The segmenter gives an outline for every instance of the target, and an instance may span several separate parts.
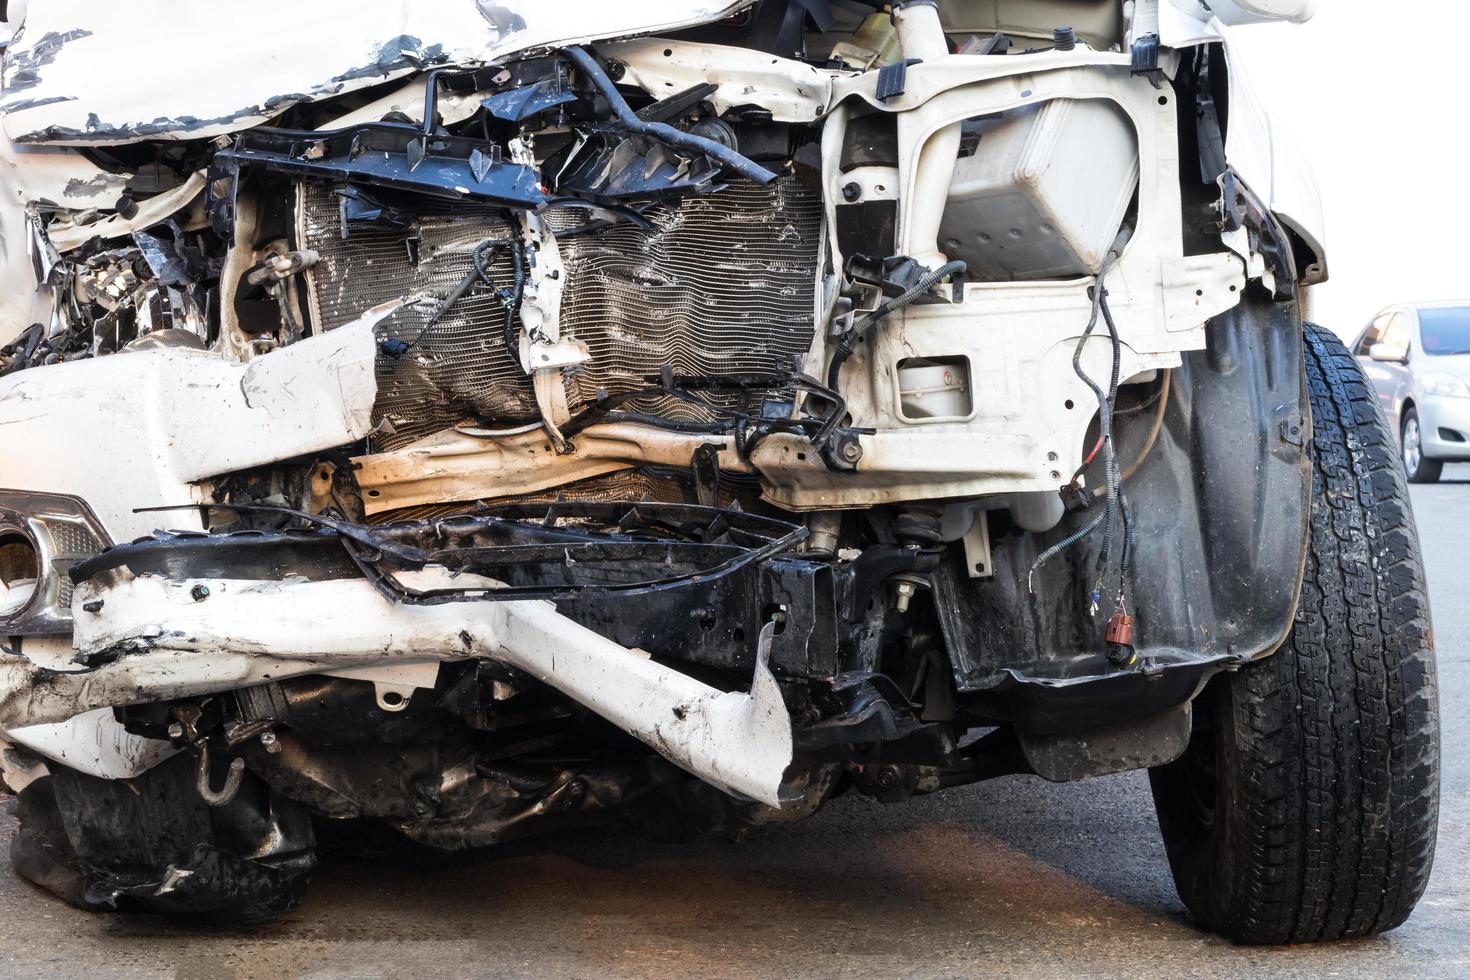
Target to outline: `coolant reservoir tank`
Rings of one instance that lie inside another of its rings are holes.
[[[966,261],[970,279],[997,281],[1066,278],[1097,274],[1127,212],[1139,182],[1139,156],[1136,130],[1119,105],[1102,99],[1058,99],[993,116],[968,121],[940,229],[939,244],[949,258]]]

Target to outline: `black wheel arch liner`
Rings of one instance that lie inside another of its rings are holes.
[[[977,719],[1014,723],[1020,732],[1041,734],[1083,731],[1158,715],[1192,699],[1217,672],[1270,655],[1285,641],[1295,615],[1306,557],[1312,479],[1310,406],[1305,375],[1303,326],[1296,298],[1277,299],[1253,284],[1237,307],[1208,322],[1206,349],[1185,354],[1174,376],[1162,433],[1152,451],[1126,486],[1135,520],[1136,553],[1128,587],[1129,610],[1134,617],[1139,665],[1119,670],[1106,660],[1103,637],[1118,579],[1112,575],[1096,616],[1089,612],[1099,536],[1038,570],[1029,592],[1027,572],[1036,555],[1086,523],[1095,511],[1072,514],[1046,535],[1024,534],[992,521],[992,578],[970,578],[956,554],[934,576],[934,600],[961,701]],[[1118,453],[1124,467],[1136,458],[1150,420],[1134,418],[1120,427]]]

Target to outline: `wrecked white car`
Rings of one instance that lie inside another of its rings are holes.
[[[15,871],[86,909],[140,908],[237,923],[281,915],[302,899],[320,840],[370,829],[451,850],[610,819],[669,840],[805,817],[843,791],[894,801],[1009,773],[1068,780],[1148,767],[1180,896],[1204,925],[1245,942],[1290,942],[1372,934],[1402,923],[1422,893],[1433,858],[1439,755],[1432,640],[1418,545],[1392,438],[1354,360],[1330,332],[1301,322],[1305,290],[1328,275],[1320,213],[1308,171],[1254,100],[1230,55],[1230,25],[1310,16],[1308,0],[853,0],[314,3],[292,11],[288,29],[245,5],[158,0],[154,7],[37,2],[9,7],[0,144],[0,768],[20,806]]]

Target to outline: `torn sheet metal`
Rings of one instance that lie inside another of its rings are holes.
[[[141,775],[179,751],[165,741],[145,738],[129,733],[116,721],[111,708],[99,708],[59,722],[16,728],[5,733],[7,739],[40,755],[86,774],[108,779],[124,779]]]
[[[617,644],[561,615],[546,601],[479,602],[420,606],[393,603],[364,580],[324,581],[169,580],[120,574],[79,585],[75,604],[96,609],[81,616],[73,639],[80,659],[104,664],[80,673],[47,672],[21,657],[0,656],[0,728],[58,721],[84,710],[215,692],[337,669],[485,657],[511,664],[572,698],[649,745],[669,760],[723,790],[780,807],[780,785],[793,751],[790,718],[767,661],[771,627],[764,633],[750,693],[723,692]],[[428,569],[399,576],[417,589],[470,587],[472,577]]]
[[[8,479],[21,486],[67,486],[89,501],[109,532],[119,541],[147,533],[157,527],[157,514],[134,514],[134,508],[193,501],[200,491],[191,482],[360,440],[372,427],[371,412],[376,395],[374,325],[400,304],[392,302],[369,312],[355,323],[238,365],[201,350],[161,349],[32,369],[0,379],[0,421],[13,445],[49,445],[58,431],[107,448],[107,454],[29,453],[6,459]],[[196,516],[186,512],[171,516],[172,526],[198,526]]]
[[[132,173],[108,173],[74,150],[57,147],[19,146],[0,135],[0,182],[8,191],[0,197],[0,345],[9,343],[30,324],[49,320],[49,290],[39,289],[33,264],[25,250],[33,235],[30,208],[53,206],[81,210],[113,206],[123,193]]]
[[[752,105],[754,92],[759,92],[758,107],[776,122],[809,123],[820,118],[832,101],[832,75],[806,63],[792,59],[774,57],[765,52],[731,46],[670,41],[663,39],[637,39],[597,44],[597,54],[624,67],[623,84],[638,85],[658,98],[703,82],[717,86],[707,97],[719,115],[733,109]]]
[[[125,236],[138,230],[149,228],[181,210],[202,193],[205,187],[205,173],[199,172],[192,175],[177,187],[149,198],[138,205],[131,217],[119,213],[89,224],[53,224],[48,230],[48,237],[58,251],[66,252],[96,238],[106,239]]]
[[[0,170],[4,175],[4,182],[21,204],[50,205],[62,208],[78,209],[112,207],[135,174],[125,170],[115,173],[104,170],[76,150],[58,147],[18,145],[0,138]]]
[[[612,4],[586,0],[450,0],[365,4],[352,0],[324,0],[292,9],[288,24],[245,2],[200,3],[195,0],[155,0],[124,5],[63,2],[34,5],[17,41],[4,52],[4,129],[16,141],[82,145],[154,139],[198,139],[259,126],[292,106],[360,89],[436,65],[480,66],[518,51],[675,29],[717,19],[747,5],[716,0],[641,0],[636,4]],[[167,25],[168,57],[157,56],[160,25]]]
[[[426,74],[409,79],[398,88],[351,111],[325,122],[318,128],[322,130],[339,129],[382,120],[386,116],[396,113],[416,123],[421,123],[425,103],[427,82],[430,76]],[[440,90],[436,102],[436,108],[441,126],[448,127],[470,118],[482,106],[479,93],[458,93]]]
[[[537,209],[547,202],[536,167],[502,161],[495,145],[488,154],[481,140],[443,135],[432,137],[409,130],[371,129],[324,134],[320,139],[303,140],[298,133],[265,127],[240,135],[236,147],[216,153],[213,173],[228,174],[242,166],[261,165],[282,173],[337,180],[366,182],[374,186],[441,197],[483,199],[518,208]]]

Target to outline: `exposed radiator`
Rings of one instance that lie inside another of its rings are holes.
[[[796,362],[812,346],[821,214],[819,196],[793,179],[765,186],[739,181],[717,194],[690,196],[678,204],[650,210],[651,231],[627,224],[563,239],[560,244],[567,275],[561,310],[561,334],[586,342],[593,359],[567,378],[568,399],[574,410],[592,401],[599,389],[615,394],[642,387],[667,364],[678,374],[720,375],[773,371]],[[536,418],[530,388],[506,353],[502,338],[503,309],[489,290],[478,289],[460,301],[440,323],[423,330],[435,305],[432,300],[405,307],[379,327],[380,337],[416,341],[410,356],[379,359],[376,449],[393,449],[462,422],[512,424]],[[337,196],[328,187],[302,186],[299,226],[304,245],[322,255],[309,280],[314,320],[325,330],[347,323],[375,304],[406,295],[446,296],[468,273],[475,244],[511,233],[502,212],[481,207],[422,212],[406,231],[354,227],[346,239],[341,238]],[[673,399],[656,399],[633,407],[683,421],[701,417],[701,409]],[[490,268],[495,281],[510,284],[510,260],[502,257]],[[554,219],[570,227],[584,216],[570,210]]]

